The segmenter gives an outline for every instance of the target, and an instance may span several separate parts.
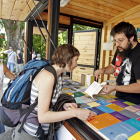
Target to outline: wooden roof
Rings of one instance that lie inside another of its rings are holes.
[[[115,17],[116,16],[121,14],[128,10],[129,10],[139,5],[140,4],[140,0],[72,0],[64,7],[60,7],[60,13],[76,16],[84,18],[93,20],[95,21],[104,22]],[[0,0],[0,18],[5,19],[17,20],[21,21],[25,21],[25,18],[27,21],[27,18],[30,13],[30,11],[27,5],[25,0]],[[32,1],[33,0],[27,0],[32,10],[33,8],[34,10],[34,5]],[[37,5],[39,1],[35,1],[35,2]]]
[[[25,0],[0,0],[0,18],[4,19],[8,19],[15,20],[24,21],[28,15],[29,15],[30,11]],[[27,1],[29,4],[32,10],[34,8],[34,4],[33,4],[32,0],[27,0]],[[38,1],[35,1],[35,4],[38,4]]]
[[[132,8],[140,4],[140,0],[71,0],[65,7],[61,7],[60,9],[60,13],[63,13],[71,15],[85,18],[97,21],[104,22]]]

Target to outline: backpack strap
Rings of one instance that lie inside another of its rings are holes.
[[[38,103],[38,101],[35,101],[28,109],[28,110],[26,114],[20,127],[18,131],[20,134],[23,128],[23,126],[26,120],[29,115],[34,109],[35,107]]]
[[[53,66],[49,65],[51,66],[48,66],[44,67],[44,69],[50,72],[54,75],[55,79],[54,85],[53,88],[53,92],[55,88],[57,83],[57,75],[55,69],[54,70]]]
[[[38,103],[38,96],[35,100],[35,102],[29,107],[28,111],[25,116],[19,129],[18,131],[20,134],[23,128],[23,126],[29,114],[33,111],[35,107]],[[47,65],[49,66],[44,67],[44,69],[50,72],[54,75],[55,79],[54,85],[53,88],[53,92],[56,86],[57,80],[57,75],[55,70],[51,65]],[[32,79],[34,79],[37,74],[42,70],[40,69],[35,73],[35,77],[34,75]],[[50,109],[52,106],[52,101],[53,93],[52,95],[50,105]]]

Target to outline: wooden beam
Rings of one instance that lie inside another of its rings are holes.
[[[48,14],[47,18],[48,20],[47,25],[49,33],[50,33],[50,26],[51,12],[51,0],[49,0],[48,10]],[[46,49],[46,59],[49,59],[49,36],[47,36],[47,40]]]
[[[127,0],[128,1],[124,0],[103,0],[111,4],[116,5],[123,8],[128,9],[130,9],[138,5],[140,3],[133,2],[135,1]]]
[[[92,27],[98,25],[96,26],[101,26],[102,28],[102,23],[99,23],[95,21],[91,22],[93,21],[90,21],[79,19],[75,17],[76,18],[73,18],[74,23],[79,24],[83,23],[82,24],[82,25],[86,25],[91,26],[92,24]]]
[[[2,18],[5,19],[10,19],[11,14],[16,0],[9,0],[11,1],[7,0],[3,0],[2,7]]]
[[[131,20],[135,18],[140,18],[140,11],[138,12],[137,12],[128,16],[124,18],[124,22],[125,21]]]
[[[31,9],[31,11],[34,7],[34,2],[33,4],[32,0],[30,0],[28,3],[30,7],[30,8],[29,10],[29,8],[27,4],[26,5],[26,6],[24,10],[18,20],[23,21],[24,21],[29,14],[30,14],[30,10]],[[39,1],[34,1],[36,5],[37,5]]]
[[[97,16],[103,17],[109,19],[113,16],[109,15],[108,15],[101,13],[100,13],[97,11],[89,10],[88,8],[88,10],[84,7],[85,8],[81,8],[81,7],[69,4],[67,5],[63,8],[61,9],[70,9],[70,11],[74,10],[83,12],[87,14],[93,14],[91,15],[97,17],[95,16],[99,17]]]
[[[119,20],[121,20],[128,16],[133,15],[131,14],[135,14],[135,13],[140,11],[140,4],[135,7],[129,10],[128,10],[125,12],[111,19],[106,21],[105,24],[106,25],[108,25],[112,23],[117,22]]]
[[[133,1],[140,4],[140,0],[130,0]]]
[[[125,12],[127,10],[124,6],[123,8],[118,5],[115,5],[110,3],[103,0],[87,0],[87,4],[89,2],[93,2],[98,4],[101,5],[111,8],[116,9],[114,10],[118,10],[122,12]],[[73,0],[76,1],[78,0]]]
[[[94,16],[93,14],[85,13],[85,11],[79,11],[77,10],[64,7],[63,9],[61,6],[60,11],[60,13],[63,13],[75,16],[84,18],[89,19],[96,21],[104,22],[105,21],[109,19],[105,17]]]
[[[134,25],[139,24],[140,24],[140,16],[139,18],[135,18],[130,20],[125,20],[125,21],[130,23]]]
[[[25,0],[16,0],[12,13],[10,19],[13,20],[18,20],[20,16],[24,10],[27,4]],[[26,1],[29,2],[29,0]]]
[[[33,34],[41,35],[40,31],[39,31],[38,27],[33,27]],[[43,35],[47,35],[45,28],[40,28],[43,34]]]
[[[103,10],[104,9],[99,9],[99,7],[97,11],[97,7],[93,7],[88,5],[84,5],[86,4],[76,2],[70,1],[70,2],[67,6],[67,7],[72,8],[74,6],[78,7],[83,10],[85,9],[87,9],[85,10],[89,12],[89,10],[92,14],[92,12],[95,13],[95,12],[99,14],[101,14],[108,15],[112,17],[116,16],[116,13],[111,12]],[[84,6],[84,9],[83,8]]]
[[[59,15],[59,23],[67,25],[70,25],[70,17],[66,17],[66,16]],[[47,12],[43,12],[40,14],[42,18],[44,21],[48,21],[48,13]],[[40,20],[39,16],[38,16],[35,18]]]
[[[133,26],[136,28],[140,28],[140,23]]]
[[[65,5],[67,6],[63,8],[66,9],[64,8],[68,8],[72,10],[74,9],[75,10],[87,13],[87,14],[91,14],[96,17],[97,16],[104,17],[109,19],[113,17],[114,16],[109,15],[111,14],[100,13],[99,11],[89,10],[91,9],[86,9],[84,5],[84,8],[82,8],[79,6],[77,6],[69,4],[70,5]]]
[[[81,4],[85,6],[84,7],[86,6],[90,7],[94,9],[95,7],[96,11],[98,6],[98,10],[104,10],[106,12],[110,12],[111,10],[111,13],[118,14],[122,13],[122,11],[120,11],[117,9],[112,8],[111,6],[109,7],[105,6],[107,5],[102,5],[97,3],[88,1],[86,0],[81,0],[83,1],[79,0],[73,0],[69,2],[69,4],[78,5],[76,4],[81,5]]]

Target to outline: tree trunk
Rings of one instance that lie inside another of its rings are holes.
[[[5,28],[7,39],[7,48],[8,50],[9,46],[12,46],[15,52],[17,49],[18,49],[22,51],[23,52],[24,45],[24,41],[22,39],[23,32],[24,30],[22,26],[21,27],[21,22],[17,21],[7,20],[3,20],[3,23]]]

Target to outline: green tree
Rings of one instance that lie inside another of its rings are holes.
[[[24,22],[9,20],[1,19],[0,21],[0,25],[1,29],[3,26],[5,29],[6,34],[7,38],[7,48],[9,48],[9,46],[12,46],[15,51],[18,49],[22,50],[21,51],[23,50],[24,42],[22,39],[22,38],[24,31]]]
[[[2,51],[6,50],[7,44],[7,42],[5,38],[5,34],[3,33],[0,34],[4,36],[3,38],[0,38],[0,52],[4,52]],[[7,54],[1,53],[0,54],[0,58],[3,62],[5,65],[6,63]]]
[[[76,24],[73,24],[73,31],[84,30],[91,30],[96,29],[96,28],[88,26]]]
[[[58,38],[58,46],[63,45],[61,44],[66,44],[67,42],[67,37],[68,39],[67,35],[68,37],[68,33],[69,32],[65,31],[61,33],[59,33]]]
[[[36,52],[37,55],[39,53],[43,59],[44,58],[46,57],[46,44],[42,36],[40,35],[38,35],[34,34],[33,37],[33,50],[37,51]]]
[[[6,49],[7,45],[7,42],[5,38],[5,34],[6,33],[2,33],[0,34],[4,36],[3,38],[0,38],[0,50]]]

